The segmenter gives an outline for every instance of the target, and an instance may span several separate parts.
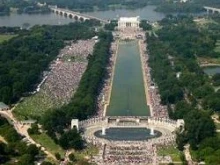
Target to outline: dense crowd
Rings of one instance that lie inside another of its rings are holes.
[[[154,165],[158,164],[162,162],[164,163],[168,163],[172,162],[172,160],[170,156],[158,156],[157,153],[157,145],[162,146],[160,145],[164,146],[173,144],[169,139],[173,140],[172,137],[167,137],[167,141],[163,140],[155,146],[156,143],[153,141],[157,139],[151,139],[153,140],[147,142],[141,141],[129,142],[131,141],[115,141],[111,143],[107,144],[103,144],[97,143],[95,144],[102,148],[101,152],[97,156],[93,157],[92,161],[97,163],[98,164],[102,165],[104,164],[108,165],[123,164],[128,164],[130,165],[135,164],[133,165],[140,164],[154,164]]]
[[[151,145],[153,144],[148,143],[146,146],[146,144],[144,145],[109,145],[105,147],[105,153],[103,156],[104,162],[107,162],[107,164],[113,164],[118,163],[131,164],[152,163],[155,155],[155,147]]]
[[[106,77],[103,81],[102,88],[100,90],[99,97],[98,95],[97,102],[97,108],[98,116],[105,116],[105,113],[106,107],[105,107],[108,103],[110,97],[111,89],[112,78],[113,68],[115,61],[115,59],[117,51],[117,43],[115,42],[113,42],[111,46],[110,52],[111,50],[111,56],[109,60],[109,63],[107,67],[107,72]]]
[[[49,97],[53,100],[62,104],[67,103],[73,95],[76,90],[78,86],[83,73],[86,69],[87,65],[87,57],[92,54],[95,41],[93,40],[80,40],[76,42],[70,42],[68,46],[61,50],[56,60],[52,63],[50,67],[50,71],[46,74],[42,82],[42,86],[38,86],[37,92],[41,89],[43,94]]]
[[[96,127],[106,127],[107,121],[105,117],[97,117],[95,118],[91,118],[87,120],[79,122],[80,127],[88,129],[86,134],[83,134],[83,138],[88,142],[101,148],[102,153],[99,153],[97,156],[93,157],[92,162],[96,162],[96,163],[101,165],[105,164],[107,165],[120,164],[140,164],[144,163],[155,164],[159,164],[160,161],[169,163],[171,161],[170,157],[166,157],[162,158],[161,157],[157,158],[156,150],[156,146],[167,146],[175,143],[175,135],[165,129],[160,129],[162,136],[159,137],[141,141],[133,141],[123,140],[125,141],[108,140],[103,138],[97,137],[94,134],[95,129],[94,125],[99,125]],[[146,125],[151,123],[155,125],[156,129],[158,125],[163,125],[167,127],[174,125],[176,125],[176,122],[172,120],[166,118],[162,118],[148,117],[148,119],[142,120],[141,123],[146,123]],[[108,120],[111,124],[115,123],[117,126],[124,125],[116,120]],[[89,127],[93,128],[89,131]],[[153,152],[153,155],[148,154]],[[127,124],[129,122],[124,122]]]
[[[151,116],[156,117],[160,117],[164,118],[168,117],[168,114],[167,107],[162,105],[158,89],[156,85],[151,78],[150,70],[152,69],[148,66],[148,55],[146,49],[146,43],[144,43],[144,40],[140,40],[140,47],[141,53],[143,60],[145,74],[146,78],[147,88],[147,96],[148,104],[151,110]]]
[[[143,164],[141,163],[155,164],[161,161],[167,162],[171,162],[170,157],[157,158],[156,147],[151,144],[168,145],[174,141],[175,137],[172,135],[168,135],[160,138],[153,139],[149,139],[148,142],[137,142],[141,144],[136,144],[136,146],[128,145],[130,146],[122,146],[121,143],[129,143],[127,142],[118,142],[114,141],[113,145],[105,144],[103,148],[102,158],[97,157],[96,162],[100,162],[102,164],[121,164],[119,163],[128,164]],[[127,39],[126,38],[133,38],[135,37],[139,39],[140,52],[142,57],[142,62],[145,78],[148,105],[151,111],[151,116],[156,119],[163,118],[168,121],[167,107],[162,105],[161,104],[160,96],[157,87],[151,78],[150,72],[150,68],[148,65],[148,55],[146,49],[146,43],[144,42],[145,38],[145,34],[142,32],[139,33],[130,31],[126,33],[126,32],[115,34],[116,37]],[[111,91],[112,75],[114,72],[114,67],[115,59],[117,51],[117,43],[116,41],[112,43],[111,50],[111,55],[108,67],[107,68],[107,74],[104,80],[102,88],[98,97],[97,106],[98,117],[102,117],[105,116],[106,105],[107,105],[110,97]]]
[[[162,105],[158,89],[156,85],[151,78],[151,74],[150,73],[151,68],[148,65],[148,56],[146,48],[146,43],[144,42],[145,38],[145,34],[142,32],[130,31],[130,29],[127,33],[127,31],[120,33],[121,32],[115,34],[116,38],[118,36],[125,38],[125,36],[130,36],[130,38],[138,38],[140,43],[140,51],[143,61],[143,65],[145,73],[146,83],[145,81],[147,87],[146,92],[147,90],[147,102],[149,107],[151,111],[151,116],[160,118],[160,117],[164,118],[168,118],[168,114],[167,107]],[[103,85],[101,90],[100,88],[100,93],[98,97],[97,104],[97,110],[98,116],[104,116],[106,112],[106,107],[108,103],[110,97],[111,91],[112,75],[114,72],[114,67],[115,59],[117,51],[117,41],[116,41],[112,43],[111,50],[111,55],[109,64],[107,68],[107,72],[106,77],[103,81]]]

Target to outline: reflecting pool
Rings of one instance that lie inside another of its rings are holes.
[[[106,134],[104,135],[102,135],[102,130],[97,131],[93,134],[97,137],[106,139],[110,140],[121,141],[141,141],[153,138],[158,137],[162,135],[162,133],[156,130],[154,130],[154,135],[151,135],[151,130],[146,128],[108,128],[110,129],[106,129]]]

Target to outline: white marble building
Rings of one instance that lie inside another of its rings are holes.
[[[139,16],[135,17],[120,17],[118,21],[118,29],[121,30],[125,30],[123,29],[128,28],[137,29],[135,30],[139,29],[140,20]]]

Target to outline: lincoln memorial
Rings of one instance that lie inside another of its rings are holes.
[[[135,17],[120,17],[118,21],[118,29],[120,30],[124,30],[126,28],[130,28],[138,30],[139,28],[140,20],[139,16]]]

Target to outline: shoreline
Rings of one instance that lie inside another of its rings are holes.
[[[149,112],[150,112],[149,116],[153,116],[153,112],[152,107],[150,102],[150,98],[148,90],[149,88],[147,81],[147,75],[146,77],[145,66],[146,68],[144,61],[144,55],[145,55],[144,51],[141,46],[142,42],[141,44],[141,40],[138,40],[139,50],[140,57],[141,63],[142,72],[143,76],[144,85],[145,91],[146,103],[149,108]],[[144,46],[144,43],[143,44]],[[146,44],[145,45],[146,47]]]
[[[142,73],[144,85],[145,95],[146,99],[146,103],[149,109],[149,115],[146,116],[153,116],[153,109],[150,100],[149,89],[147,77],[145,70],[146,67],[144,55],[145,57],[146,53],[145,55],[145,50],[143,46],[143,45],[146,46],[146,43],[144,43],[145,38],[142,40],[138,39],[134,39],[138,42],[138,47],[140,58]],[[105,94],[106,95],[104,95],[106,99],[107,98],[104,102],[104,105],[103,112],[102,116],[105,117],[107,116],[107,109],[110,103],[112,93],[112,89],[113,85],[115,71],[116,63],[118,55],[118,51],[120,39],[113,42],[112,41],[112,45],[116,44],[116,49],[114,54],[113,52],[113,65],[111,71],[109,72],[110,76],[109,81],[110,79],[110,83],[109,88]],[[106,96],[107,93],[108,96]]]
[[[116,62],[118,55],[119,40],[117,40],[114,42],[112,42],[112,45],[114,45],[114,43],[116,44],[116,48],[115,55],[113,52],[112,55],[114,55],[113,60],[112,63],[113,61],[113,66],[110,73],[111,77],[109,78],[110,80],[109,90],[107,92],[108,96],[106,97],[108,98],[105,103],[104,105],[103,116],[104,117],[105,117],[107,113],[107,109],[110,103],[111,95],[112,91],[112,87],[114,78],[115,70]]]
[[[202,68],[209,67],[220,67],[220,64],[214,63],[210,63],[206,64],[202,64],[198,65]]]
[[[131,36],[130,40],[131,39],[136,41],[138,45],[138,49],[140,60],[142,73],[141,73],[143,77],[142,80],[144,84],[145,101],[146,101],[145,105],[147,106],[147,115],[143,115],[152,117],[154,116],[167,118],[168,116],[167,107],[161,104],[160,101],[161,99],[156,86],[151,87],[152,82],[151,78],[150,69],[151,69],[148,65],[148,58],[149,56],[147,52],[147,48],[146,37],[143,31],[138,31],[140,32],[135,32],[135,34],[140,34],[144,37],[140,39],[136,39],[135,35]],[[104,94],[99,95],[99,100],[98,105],[100,105],[98,112],[99,116],[106,117],[107,115],[108,106],[110,105],[113,84],[115,71],[116,63],[118,55],[119,43],[123,38],[123,36],[119,39],[112,42],[111,48],[112,52],[112,56],[110,57],[110,61],[107,72],[108,76],[105,80],[104,85],[102,88],[102,92],[100,92]]]

